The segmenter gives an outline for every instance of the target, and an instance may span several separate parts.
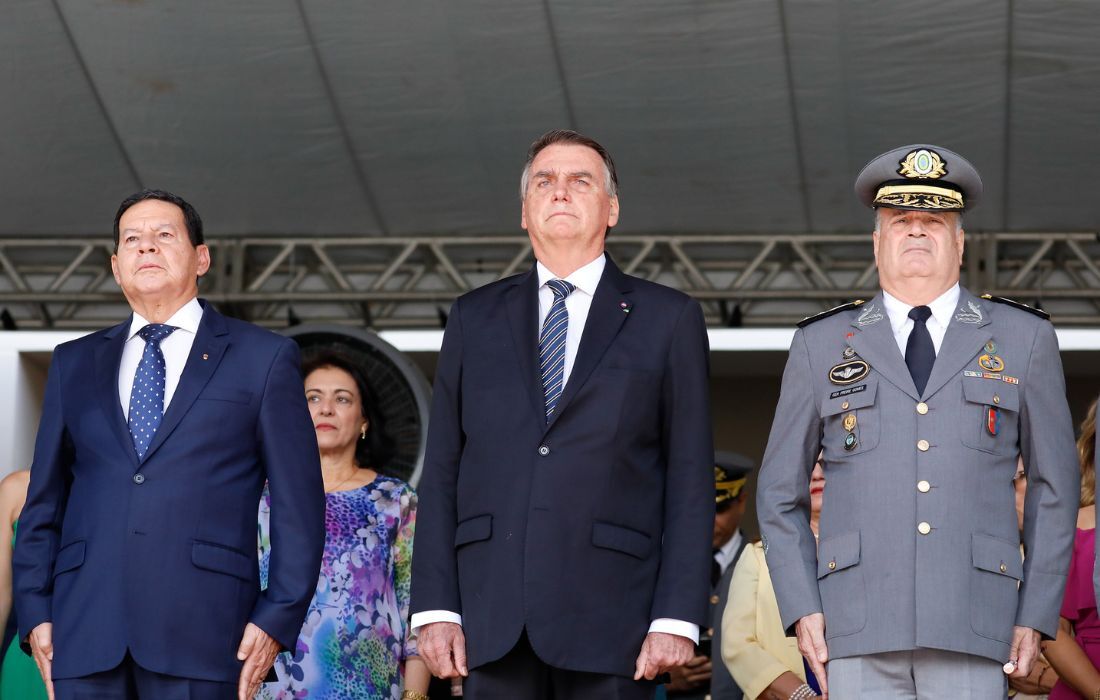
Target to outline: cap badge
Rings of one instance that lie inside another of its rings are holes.
[[[937,152],[927,149],[921,149],[910,152],[899,164],[898,174],[911,179],[937,179],[947,174],[945,164]]]

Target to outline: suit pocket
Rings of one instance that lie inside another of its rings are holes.
[[[859,565],[861,557],[861,532],[857,530],[821,540],[818,549],[818,585],[825,617],[827,639],[853,634],[862,630],[866,623],[866,594],[863,572]]]
[[[975,634],[1011,644],[1014,622],[1017,608],[1019,583],[1022,579],[1022,555],[1018,544],[991,535],[972,533],[971,605],[971,625]]]
[[[246,390],[221,387],[208,387],[197,398],[201,400],[213,400],[244,404],[249,404],[252,399],[252,393]]]
[[[79,568],[84,563],[86,548],[86,540],[76,540],[66,545],[59,550],[55,559],[53,576],[56,577],[61,574]]]
[[[235,549],[222,544],[204,542],[196,540],[193,544],[192,551],[192,563],[198,568],[228,575],[246,581],[251,581],[256,571],[255,566],[249,557]]]
[[[1017,385],[989,379],[975,378],[965,378],[962,383],[964,403],[964,413],[962,425],[962,441],[967,447],[999,455],[1014,456],[1018,451],[1018,428],[1019,398]]]
[[[457,548],[473,542],[488,540],[491,536],[492,530],[492,514],[485,514],[465,519],[456,526],[454,546]]]
[[[647,559],[651,549],[651,539],[649,535],[630,528],[603,522],[594,522],[592,532],[592,543],[597,547],[613,550],[641,559]]]

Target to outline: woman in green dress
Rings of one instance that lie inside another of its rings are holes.
[[[8,547],[0,546],[0,619],[7,619],[12,612],[12,555],[18,518],[26,499],[30,473],[25,469],[10,474],[0,482],[0,543],[10,543]],[[0,672],[0,700],[47,700],[47,694],[35,662],[19,648],[18,632],[5,652]]]

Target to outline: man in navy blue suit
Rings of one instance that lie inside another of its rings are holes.
[[[16,606],[21,636],[57,698],[251,698],[281,649],[293,649],[316,585],[324,539],[324,502],[317,446],[303,391],[297,349],[293,341],[220,314],[197,298],[197,281],[211,266],[199,216],[187,202],[167,192],[147,190],[125,199],[115,217],[112,271],[134,313],[124,323],[56,347],[50,369],[26,504],[20,518],[14,558]],[[260,592],[256,549],[257,505],[266,479],[272,495],[272,554],[269,586]]]
[[[521,180],[522,225],[528,232],[537,263],[529,272],[487,285],[460,298],[451,310],[438,365],[420,498],[412,580],[412,621],[422,656],[437,677],[466,676],[465,695],[474,698],[648,698],[654,693],[653,678],[689,660],[706,616],[714,510],[706,328],[699,304],[680,292],[624,274],[604,253],[605,236],[618,220],[617,178],[611,156],[596,141],[571,131],[551,131],[533,144]]]

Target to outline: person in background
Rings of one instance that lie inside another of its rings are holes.
[[[427,668],[418,656],[408,630],[409,588],[417,496],[406,482],[382,474],[393,449],[363,371],[346,354],[332,350],[319,350],[305,356],[303,366],[305,393],[316,434],[326,497],[324,553],[316,591],[295,649],[277,656],[275,668],[279,681],[265,684],[257,697],[267,700],[296,700],[300,698],[324,698],[328,700],[425,700],[430,677]],[[270,497],[265,491],[259,510],[259,545],[261,580],[266,582],[271,560]]]
[[[808,684],[806,668],[795,639],[786,635],[782,622],[762,544],[758,541],[749,546],[733,570],[728,593],[729,602],[726,606],[721,621],[721,639],[720,654],[726,668],[748,699],[787,700],[800,692],[804,698],[816,697],[817,683]],[[809,486],[810,500],[810,530],[817,536],[825,486],[825,476],[819,460],[814,466]]]
[[[30,474],[29,470],[20,470],[7,475],[0,483],[0,619],[9,617],[12,612],[12,559],[17,521],[26,499]],[[46,700],[47,692],[34,661],[20,650],[18,640],[13,638],[5,652],[0,670],[0,700]]]
[[[748,543],[739,529],[747,504],[745,484],[754,465],[748,458],[732,452],[716,451],[715,456],[715,505],[716,511],[712,543],[713,555],[711,566],[710,628],[701,636],[699,653],[684,665],[670,669],[671,680],[666,685],[667,697],[679,700],[741,700],[743,694],[721,661],[721,622],[734,566]]]
[[[1027,677],[1009,677],[1009,688],[1008,697],[1020,700],[1045,700],[1052,689],[1059,679],[1057,672],[1051,667],[1044,654],[1040,653]],[[1024,508],[1026,500],[1027,478],[1022,459],[1019,460],[1013,482],[1016,498],[1016,507],[1019,528],[1022,534],[1024,519]],[[1021,544],[1021,549],[1026,559],[1026,555]]]
[[[1059,681],[1050,692],[1049,700],[1092,699],[1100,697],[1100,621],[1092,585],[1095,556],[1095,492],[1096,420],[1097,404],[1094,399],[1081,426],[1081,433],[1077,443],[1081,472],[1081,491],[1074,548],[1060,613],[1059,624],[1056,638],[1043,644],[1043,652],[1059,676]]]

